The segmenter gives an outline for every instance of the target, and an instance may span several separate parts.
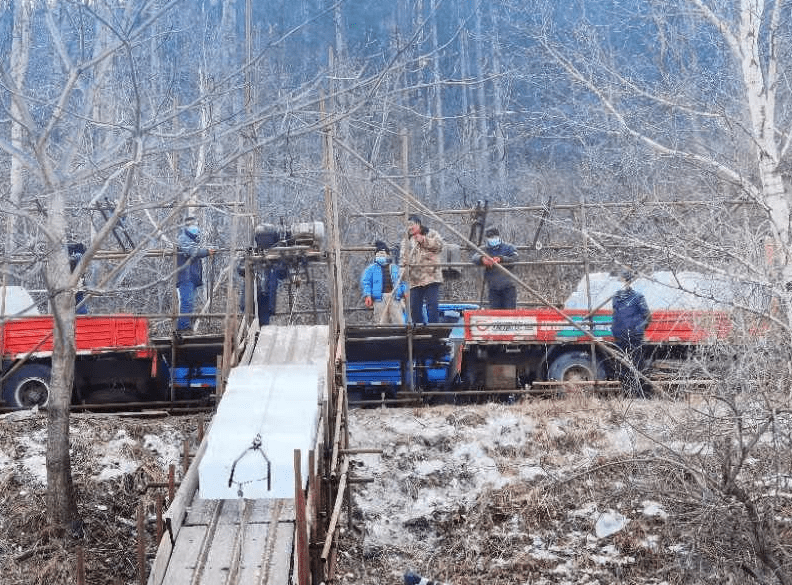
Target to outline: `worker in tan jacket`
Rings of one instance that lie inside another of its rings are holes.
[[[438,307],[440,287],[443,281],[441,262],[441,254],[444,245],[441,236],[434,230],[429,229],[424,226],[419,215],[411,215],[408,219],[407,234],[401,246],[401,256],[400,263],[404,272],[403,277],[409,285],[410,309],[412,324],[428,322],[433,323],[439,322],[439,314]],[[426,318],[423,311],[424,302],[426,306]]]

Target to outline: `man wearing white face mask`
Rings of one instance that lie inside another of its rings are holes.
[[[486,244],[484,248],[485,254],[474,253],[471,258],[473,264],[485,266],[485,277],[488,287],[490,309],[516,309],[516,288],[514,282],[509,273],[499,269],[494,265],[499,264],[505,268],[515,263],[518,256],[516,248],[512,245],[502,242],[498,228],[490,227],[485,232]]]
[[[368,265],[361,276],[360,284],[366,307],[374,309],[372,321],[376,324],[404,324],[403,298],[407,287],[406,283],[399,276],[399,267],[391,263],[390,250],[384,242],[377,240],[375,244],[375,255],[374,262]]]

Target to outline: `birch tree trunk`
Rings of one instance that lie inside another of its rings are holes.
[[[750,125],[750,137],[753,141],[759,180],[759,199],[766,207],[776,243],[774,247],[778,252],[773,259],[787,308],[787,319],[792,330],[792,298],[786,284],[792,282],[792,270],[790,232],[790,206],[789,195],[783,181],[780,168],[784,147],[778,142],[786,135],[787,149],[791,140],[788,136],[789,128],[779,128],[776,118],[779,80],[779,50],[783,2],[768,2],[764,0],[741,0],[734,6],[736,17],[733,22],[718,14],[701,0],[689,0],[712,25],[720,31],[732,53],[732,57],[740,69],[746,107]],[[765,14],[766,7],[770,7],[770,15]]]
[[[443,199],[446,194],[446,178],[445,169],[446,163],[443,94],[442,78],[437,20],[438,16],[437,7],[437,0],[430,0],[430,10],[432,14],[431,25],[431,42],[433,54],[432,68],[433,72],[434,114],[434,121],[436,136],[437,184],[438,195]]]
[[[493,89],[493,105],[492,112],[494,120],[494,135],[495,143],[494,153],[498,179],[497,184],[497,190],[502,193],[506,188],[507,159],[506,150],[505,132],[503,126],[504,117],[503,110],[503,74],[501,62],[499,26],[497,15],[498,6],[489,5],[489,11],[493,34],[492,49]]]
[[[475,109],[478,128],[476,143],[477,179],[476,184],[478,193],[480,198],[489,199],[488,178],[490,173],[488,152],[489,146],[485,83],[484,85],[485,69],[483,42],[482,10],[481,3],[477,3],[475,10],[475,53],[477,65],[478,81],[476,96],[476,105]]]

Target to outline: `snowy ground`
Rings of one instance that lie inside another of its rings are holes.
[[[72,584],[76,582],[77,552],[80,546],[84,551],[86,582],[90,584],[137,584],[137,510],[141,502],[145,505],[148,555],[154,554],[155,514],[155,494],[167,494],[165,489],[151,489],[150,484],[167,483],[170,466],[174,464],[177,482],[181,474],[181,457],[184,440],[195,440],[200,423],[197,416],[140,419],[112,416],[73,414],[71,418],[71,452],[73,477],[78,496],[79,511],[85,525],[84,538],[76,540],[47,525],[45,516],[46,476],[45,458],[46,440],[46,414],[20,411],[0,416],[0,581],[3,585]]]
[[[369,483],[354,483],[351,529],[344,517],[338,561],[338,583],[345,585],[402,585],[407,570],[454,585],[484,584],[663,584],[728,582],[709,551],[701,512],[678,486],[689,480],[662,463],[673,448],[706,458],[707,446],[693,421],[696,410],[684,401],[599,399],[578,396],[556,400],[535,399],[512,405],[495,404],[433,407],[418,409],[355,409],[350,411],[350,447],[381,449],[381,454],[356,454],[351,467],[356,478],[370,478]],[[88,584],[136,583],[136,512],[141,500],[147,512],[148,554],[153,555],[154,491],[145,485],[166,481],[169,465],[174,464],[180,477],[182,441],[190,439],[194,451],[199,416],[145,419],[90,415],[72,416],[72,452],[74,476],[86,529],[84,539],[75,541],[47,526],[44,517],[46,416],[22,411],[0,417],[0,578],[3,585],[74,583],[77,545],[84,547]]]
[[[689,561],[687,537],[671,521],[673,503],[653,500],[651,487],[664,480],[640,465],[647,456],[687,441],[684,421],[691,409],[682,402],[577,399],[543,400],[514,405],[445,406],[426,409],[355,410],[350,414],[350,446],[382,449],[382,455],[355,455],[354,475],[375,480],[355,487],[352,531],[345,529],[339,562],[342,584],[399,585],[407,571],[456,585],[475,583],[558,583],[575,584],[696,582],[682,567]]]

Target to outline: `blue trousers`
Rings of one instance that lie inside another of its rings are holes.
[[[176,330],[187,330],[191,329],[191,317],[188,315],[194,312],[194,299],[197,288],[192,282],[186,282],[178,284],[179,302],[179,310],[180,316],[177,322]]]
[[[75,303],[76,307],[75,310],[75,314],[80,315],[84,315],[88,314],[88,309],[87,302],[84,302],[85,298],[85,294],[81,291],[75,292]]]
[[[489,288],[489,303],[491,309],[516,309],[516,286],[506,286],[508,287],[497,289],[493,288]]]
[[[624,353],[624,357],[631,362],[637,371],[642,373],[644,369],[643,340],[643,335],[628,334],[615,339],[617,345]],[[617,363],[617,374],[625,393],[632,396],[646,396],[651,393],[651,389],[644,388],[638,376],[628,367],[625,364]]]
[[[439,312],[438,308],[439,298],[440,283],[435,282],[422,286],[415,286],[410,289],[410,311],[413,324],[428,322],[429,323],[439,323]],[[423,307],[426,303],[426,318],[424,318]]]

